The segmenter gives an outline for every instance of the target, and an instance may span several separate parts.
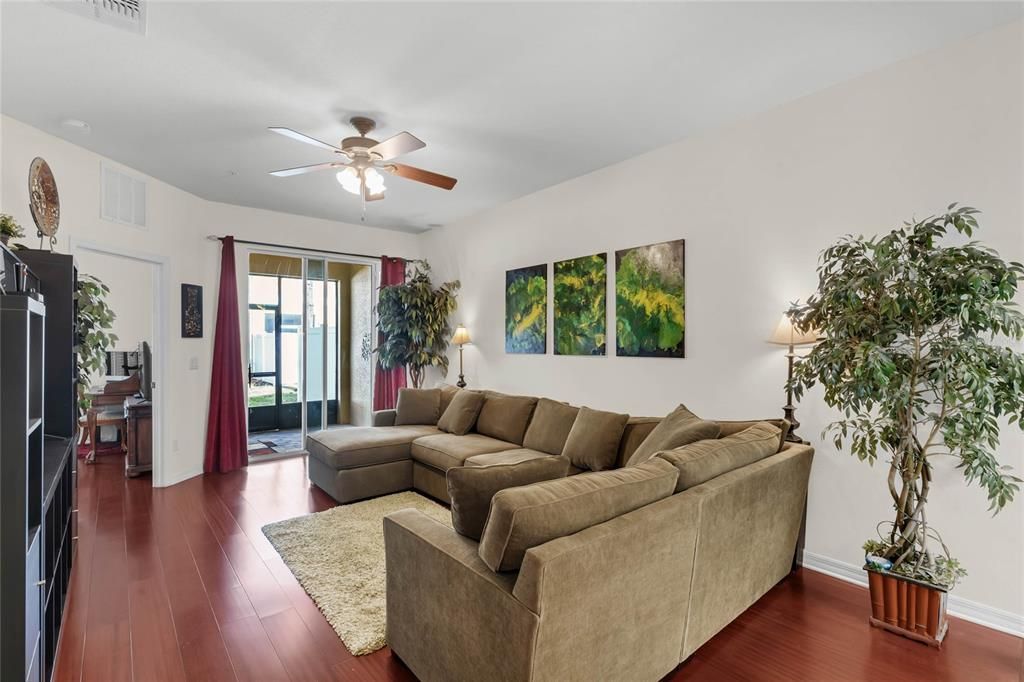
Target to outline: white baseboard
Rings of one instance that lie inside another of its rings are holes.
[[[950,594],[947,602],[949,614],[977,624],[1019,637],[1024,637],[1024,617],[1004,610],[982,604]],[[804,567],[844,581],[867,587],[867,578],[865,571],[860,567],[809,551],[804,549],[800,563]]]

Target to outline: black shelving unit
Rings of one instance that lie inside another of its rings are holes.
[[[0,384],[3,388],[3,398],[0,403],[0,554],[4,558],[0,563],[0,680],[41,680],[44,666],[43,597],[46,586],[43,576],[43,497],[44,405],[43,401],[44,365],[45,306],[35,298],[25,295],[0,295]]]
[[[69,585],[75,548],[77,497],[77,398],[75,383],[77,372],[74,335],[76,271],[72,257],[60,254],[20,251],[15,254],[5,251],[4,257],[22,257],[29,265],[27,293],[0,294],[0,381],[4,390],[0,408],[0,573],[0,680],[49,681],[51,677]],[[9,559],[20,549],[26,556],[24,565]]]
[[[77,378],[77,362],[75,333],[77,270],[73,256],[49,251],[30,249],[19,249],[15,255],[29,267],[46,302],[47,316],[46,327],[47,332],[46,359],[47,372],[45,389],[47,398],[46,434],[69,438],[77,433],[78,416],[76,382]]]

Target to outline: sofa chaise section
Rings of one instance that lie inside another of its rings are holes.
[[[340,428],[320,431],[307,436],[306,445],[310,480],[338,501],[344,503],[412,488],[411,444],[418,438],[440,434],[435,426],[407,425]]]

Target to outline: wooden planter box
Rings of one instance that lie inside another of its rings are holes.
[[[866,565],[864,569],[868,572],[872,614],[869,621],[872,625],[939,648],[947,632],[948,624],[946,613],[947,603],[947,591],[930,584],[895,574],[879,571]]]

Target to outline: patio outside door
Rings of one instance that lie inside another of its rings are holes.
[[[315,257],[253,252],[249,255],[248,298],[248,423],[250,456],[302,451],[306,435],[327,428],[367,424],[370,414],[372,317],[373,265],[335,261]]]

